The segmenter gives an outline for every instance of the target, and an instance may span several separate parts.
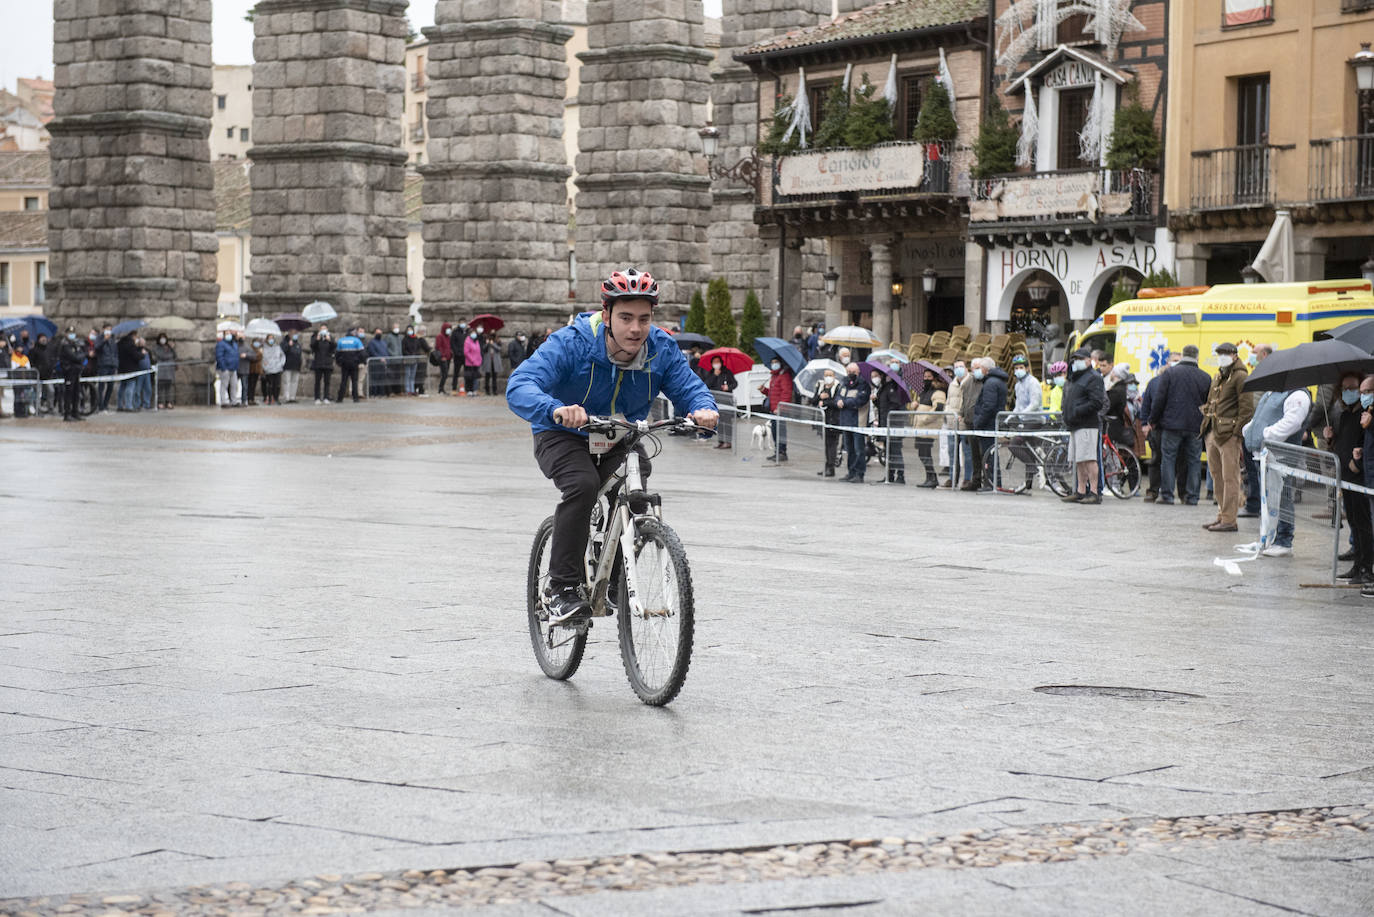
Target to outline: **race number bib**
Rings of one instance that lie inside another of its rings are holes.
[[[618,442],[625,431],[616,428],[606,432],[594,432],[588,434],[589,450],[592,455],[603,455],[610,451]],[[615,419],[624,421],[623,415],[616,414]]]

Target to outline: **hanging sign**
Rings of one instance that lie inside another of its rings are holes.
[[[843,150],[786,155],[780,162],[778,192],[783,195],[818,194],[848,191],[914,187],[921,183],[926,146],[918,143],[903,143],[860,150]]]
[[[1096,69],[1086,63],[1076,60],[1069,60],[1048,72],[1043,83],[1045,87],[1055,89],[1093,85]]]

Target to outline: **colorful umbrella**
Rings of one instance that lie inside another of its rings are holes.
[[[766,365],[776,356],[795,376],[806,365],[806,360],[796,346],[779,338],[767,337],[758,337],[753,339],[752,343],[762,362]]]
[[[504,321],[496,315],[490,314],[481,314],[476,316],[470,321],[470,325],[477,328],[488,331],[496,331],[504,328]]]
[[[902,379],[906,382],[913,397],[921,394],[925,388],[924,372],[929,370],[948,384],[950,380],[948,374],[942,369],[928,360],[919,360],[902,365],[900,372]]]
[[[842,346],[865,348],[883,347],[883,342],[876,337],[871,331],[855,325],[844,325],[833,329],[822,336],[820,340],[824,343]]]
[[[895,382],[904,393],[908,401],[911,397],[910,387],[897,371],[893,370],[887,363],[865,361],[858,364],[859,371],[867,376],[873,372],[880,372]]]
[[[709,371],[712,357],[720,357],[725,369],[735,374],[749,371],[754,365],[754,360],[747,354],[740,350],[730,347],[720,347],[709,350],[702,355],[698,363],[700,368]]]

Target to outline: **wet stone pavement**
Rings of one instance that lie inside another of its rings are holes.
[[[610,627],[599,626],[578,676],[558,684],[539,674],[525,632],[523,586],[530,537],[557,497],[533,465],[528,432],[494,399],[432,399],[97,417],[79,426],[46,420],[0,421],[0,513],[6,533],[0,637],[0,914],[454,912],[485,902],[495,913],[1248,913],[1369,914],[1374,908],[1374,607],[1351,590],[1298,587],[1322,579],[1323,545],[1300,537],[1294,557],[1251,563],[1235,578],[1211,563],[1238,539],[1202,532],[1210,507],[1151,507],[1137,500],[1067,508],[1046,493],[1017,498],[822,481],[797,445],[789,468],[667,436],[652,479],[692,561],[698,612],[697,648],[683,694],[666,710],[640,706],[625,681]]]

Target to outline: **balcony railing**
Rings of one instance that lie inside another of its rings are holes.
[[[1067,220],[1085,220],[1093,223],[1142,220],[1153,218],[1158,197],[1158,172],[1140,169],[1128,170],[1082,169],[1006,174],[973,181],[970,205],[970,223],[1061,223]]]
[[[413,91],[419,91],[425,89],[427,85],[426,75],[422,72],[417,72],[412,74],[412,87]]]
[[[423,122],[419,122],[412,125],[410,129],[410,137],[412,142],[421,142],[425,140],[426,134],[425,126]]]
[[[837,149],[801,151],[773,158],[771,203],[775,205],[852,199],[898,198],[914,195],[968,195],[968,173],[973,158],[970,148],[951,142],[924,143],[911,141],[895,141],[863,150]]]
[[[1374,134],[1360,134],[1351,136],[1310,140],[1308,198],[1313,202],[1374,198]]]
[[[1294,149],[1295,145],[1252,144],[1192,152],[1191,183],[1191,208],[1197,210],[1260,206],[1275,203],[1280,156]]]

